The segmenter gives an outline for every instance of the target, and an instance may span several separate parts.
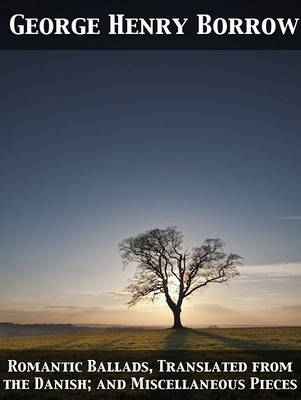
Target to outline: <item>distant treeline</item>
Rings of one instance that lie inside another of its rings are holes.
[[[0,338],[8,337],[23,336],[46,335],[56,334],[73,333],[91,332],[114,331],[126,330],[149,329],[149,327],[133,327],[118,325],[107,325],[87,326],[83,325],[61,324],[19,324],[3,322],[0,322]]]

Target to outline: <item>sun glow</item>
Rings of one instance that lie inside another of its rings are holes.
[[[168,282],[169,294],[173,301],[177,301],[179,290],[179,283],[178,279],[174,276],[170,276],[168,279]]]

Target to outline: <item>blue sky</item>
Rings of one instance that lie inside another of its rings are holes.
[[[301,226],[300,189],[300,129],[301,115],[300,76],[301,56],[299,52],[233,52],[227,51],[163,52],[104,51],[100,52],[0,52],[1,104],[1,155],[0,242],[1,300],[0,319],[19,321],[54,321],[61,306],[66,308],[59,321],[84,320],[86,314],[91,322],[108,321],[107,313],[117,310],[116,320],[121,318],[124,300],[120,292],[134,269],[123,273],[117,245],[124,237],[156,227],[177,226],[184,232],[187,246],[197,245],[207,237],[221,237],[229,249],[242,255],[246,266],[238,284],[226,292],[228,296],[239,299],[240,287],[254,295],[254,287],[244,279],[252,266],[263,266],[268,273],[261,279],[262,293],[276,293],[282,300],[279,306],[300,309],[299,284]],[[225,293],[223,288],[205,292],[201,300],[217,307],[225,306],[218,293]],[[281,284],[270,285],[271,265],[281,270],[280,276],[289,277],[293,290],[283,278]],[[137,322],[140,308],[128,312]],[[261,303],[272,304],[268,296],[262,296]],[[69,311],[74,308],[79,312],[75,320]],[[254,298],[253,313],[260,306]],[[196,315],[190,323],[203,321]],[[202,301],[195,299],[196,307]],[[55,318],[49,311],[55,309]]]

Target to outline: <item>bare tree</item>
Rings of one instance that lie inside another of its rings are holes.
[[[136,272],[127,289],[131,294],[131,299],[128,304],[132,307],[145,297],[155,300],[157,296],[163,295],[174,316],[173,329],[183,328],[181,321],[182,304],[185,299],[211,283],[224,283],[238,274],[236,266],[240,265],[241,257],[236,254],[224,252],[224,245],[220,239],[206,239],[201,246],[187,250],[183,250],[183,234],[174,227],[169,227],[165,229],[154,229],[122,241],[119,246],[124,265],[134,262],[138,264]]]

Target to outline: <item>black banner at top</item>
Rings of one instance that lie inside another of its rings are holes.
[[[301,6],[299,1],[287,0],[276,5],[275,2],[265,1],[230,0],[194,1],[184,0],[172,3],[161,0],[112,0],[93,2],[89,0],[69,0],[53,1],[46,3],[38,0],[16,1],[9,0],[1,3],[0,28],[0,49],[5,50],[57,49],[62,50],[70,49],[91,50],[111,49],[164,50],[240,49],[281,50],[297,50],[301,48]]]

